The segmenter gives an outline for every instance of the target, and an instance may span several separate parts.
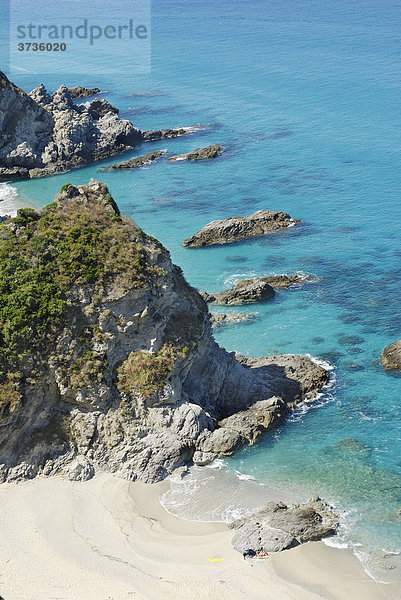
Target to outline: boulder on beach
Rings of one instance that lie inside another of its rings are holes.
[[[389,369],[401,369],[401,340],[397,340],[383,349],[381,357],[384,368]]]
[[[314,498],[303,504],[287,505],[283,503],[270,502],[264,509],[250,516],[234,522],[231,526],[235,531],[232,541],[234,548],[243,553],[250,547],[256,552],[278,552],[306,542],[319,540],[336,534],[339,526],[339,519],[330,506],[319,498]]]
[[[183,246],[188,247],[198,247],[228,243],[264,235],[290,226],[297,222],[292,219],[289,214],[277,211],[260,210],[249,216],[232,217],[222,220],[213,221],[209,223],[191,237],[184,240]]]
[[[220,145],[215,144],[209,146],[196,149],[193,151],[173,156],[167,159],[168,162],[185,160],[192,161],[205,160],[212,159],[218,156],[222,153],[222,149]]]

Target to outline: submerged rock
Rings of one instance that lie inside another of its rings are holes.
[[[190,161],[207,160],[214,158],[218,156],[223,152],[220,145],[215,144],[206,147],[200,148],[190,152],[177,155],[171,157],[167,159],[168,162],[173,161],[177,161],[186,160]]]
[[[283,503],[269,503],[264,509],[249,517],[234,522],[231,527],[236,530],[232,540],[233,547],[243,554],[249,547],[258,552],[278,552],[309,541],[315,541],[333,535],[337,532],[339,524],[338,517],[327,503],[316,497],[305,504],[293,505],[288,506]]]
[[[288,227],[296,222],[286,213],[275,211],[260,210],[249,216],[232,217],[222,220],[218,220],[210,222],[195,234],[183,241],[183,246],[188,247],[199,247],[209,245],[222,244],[264,235],[280,229]]]
[[[113,164],[109,166],[101,168],[100,171],[105,171],[113,169],[127,169],[138,168],[146,164],[149,164],[154,161],[160,158],[166,152],[162,151],[154,151],[156,152],[151,152],[145,155],[133,158],[126,161],[121,162]]]
[[[213,326],[217,327],[221,325],[225,325],[234,324],[239,322],[248,321],[252,320],[256,318],[256,313],[215,313],[211,315],[210,320]]]
[[[76,99],[77,98],[89,97],[94,95],[100,93],[100,89],[96,87],[94,88],[86,88],[82,86],[78,85],[71,88],[67,88],[72,98]]]
[[[160,481],[175,469],[193,462],[203,464],[218,454],[228,455],[247,443],[253,443],[261,433],[284,418],[297,402],[315,395],[328,380],[328,372],[307,358],[292,356],[251,359],[239,358],[219,347],[214,340],[206,303],[186,282],[179,267],[172,264],[168,251],[131,221],[123,219],[105,184],[92,180],[85,186],[64,185],[54,202],[39,212],[32,209],[19,209],[18,216],[0,225],[0,267],[4,284],[0,296],[0,308],[3,326],[0,330],[0,479],[9,481],[64,472],[69,479],[86,480],[99,470],[107,470],[129,480]]]
[[[384,368],[389,369],[401,369],[401,340],[398,340],[387,346],[383,351],[381,357]]]

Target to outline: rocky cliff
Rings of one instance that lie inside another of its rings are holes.
[[[103,100],[95,100],[95,103],[104,105],[105,110],[98,112],[91,110],[92,103],[75,106],[68,90],[63,84],[51,97],[42,84],[33,90],[29,95],[9,81],[5,75],[0,72],[0,175],[5,176],[35,177],[65,169],[89,162],[102,159],[127,149],[142,140],[141,132],[128,121],[120,119],[111,105]]]
[[[61,472],[72,479],[89,479],[97,469],[113,471],[130,480],[158,481],[177,467],[194,461],[202,465],[220,454],[230,454],[246,443],[253,443],[263,431],[278,422],[300,400],[313,397],[328,380],[328,372],[304,357],[274,357],[238,360],[214,342],[206,301],[186,282],[179,267],[172,264],[167,250],[128,219],[123,219],[106,186],[92,179],[86,186],[65,185],[51,204],[39,212],[26,208],[0,226],[0,480],[12,481],[41,474],[49,475]]]
[[[60,172],[88,163],[104,159],[129,149],[142,142],[179,136],[190,132],[191,128],[151,131],[141,131],[133,126],[130,121],[119,118],[117,109],[104,99],[95,98],[92,102],[75,105],[70,91],[63,85],[50,96],[42,84],[28,94],[9,81],[4,74],[0,71],[0,179],[39,177],[53,173]]]

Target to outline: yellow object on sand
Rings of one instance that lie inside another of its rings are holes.
[[[225,560],[221,558],[217,558],[213,557],[214,558],[209,558],[208,557],[207,562],[221,562]]]

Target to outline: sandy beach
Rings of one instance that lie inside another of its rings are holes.
[[[270,557],[262,561],[245,560],[231,546],[231,532],[225,524],[186,521],[170,515],[160,504],[159,497],[169,483],[149,485],[127,482],[108,474],[102,474],[85,483],[75,483],[59,478],[38,478],[21,484],[5,484],[0,487],[0,593],[4,600],[109,600],[150,599],[201,600],[205,599],[234,600],[240,599],[269,600],[311,600],[319,598],[342,600],[361,598],[365,600],[395,600],[401,596],[393,586],[378,584],[367,576],[351,552],[328,547],[321,542],[308,544]]]

